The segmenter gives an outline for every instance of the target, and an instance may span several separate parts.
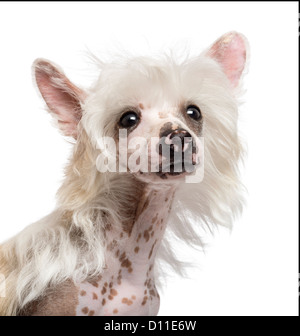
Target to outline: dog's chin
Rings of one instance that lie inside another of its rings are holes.
[[[185,181],[185,177],[194,173],[195,166],[187,171],[184,169],[179,170],[181,171],[176,171],[172,165],[171,166],[163,170],[159,170],[158,172],[145,172],[139,171],[136,175],[137,178],[145,182],[160,183],[164,183]]]
[[[184,171],[182,172],[157,172],[156,175],[160,180],[178,180],[182,179],[189,174],[188,172]]]
[[[155,172],[149,173],[139,172],[135,174],[136,178],[145,183],[156,184],[164,184],[177,183],[184,182],[186,177],[189,173],[185,172],[177,173],[163,172],[159,172],[153,173]]]

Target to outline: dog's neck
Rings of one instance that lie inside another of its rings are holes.
[[[108,258],[119,258],[121,250],[133,259],[133,264],[137,263],[145,265],[153,264],[156,253],[164,234],[167,222],[168,216],[171,210],[172,203],[176,187],[163,185],[142,185],[142,188],[137,188],[133,193],[137,192],[138,201],[134,204],[128,204],[127,212],[134,214],[131,219],[124,219],[120,228],[114,228],[108,224],[104,232],[105,240],[106,251]],[[130,272],[131,267],[128,267]]]
[[[128,213],[133,214],[131,222],[128,216],[118,228],[107,224],[104,232],[105,242],[105,256],[106,264],[102,274],[94,281],[84,283],[80,285],[80,293],[84,294],[79,297],[79,304],[77,308],[77,314],[86,315],[90,314],[101,315],[157,315],[159,304],[159,296],[155,287],[154,278],[154,263],[156,254],[164,234],[176,187],[163,185],[147,185],[137,182],[136,188],[132,191],[132,197],[140,200],[134,204],[128,204]],[[97,292],[100,288],[101,298]]]

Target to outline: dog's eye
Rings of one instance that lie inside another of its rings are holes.
[[[134,112],[131,111],[124,113],[119,122],[122,127],[127,128],[133,127],[135,125],[139,122],[139,116]]]
[[[202,116],[200,109],[197,106],[191,105],[189,107],[188,105],[186,112],[189,117],[195,120],[199,120],[203,117]]]

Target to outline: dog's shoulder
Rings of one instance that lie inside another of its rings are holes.
[[[23,316],[76,316],[76,308],[78,304],[78,289],[72,280],[67,280],[62,283],[56,286],[50,287],[46,290],[44,294],[37,299],[27,304],[23,309],[18,312],[18,315]]]
[[[15,315],[16,310],[17,302],[14,289],[17,281],[17,276],[15,271],[16,259],[13,249],[10,249],[9,254],[9,259],[6,252],[4,251],[8,249],[7,244],[2,244],[4,245],[0,245],[0,316]]]

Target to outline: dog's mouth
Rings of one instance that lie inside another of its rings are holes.
[[[153,175],[158,177],[162,179],[180,179],[187,175],[193,174],[196,170],[200,162],[200,157],[197,149],[191,141],[183,152],[175,151],[172,146],[169,155],[164,155],[164,157],[160,151],[159,152],[160,155],[158,159],[152,162],[152,158],[153,157],[149,156],[150,160],[148,163],[148,171],[144,172],[140,170],[139,173],[145,176]],[[152,166],[155,169],[151,170]]]
[[[198,163],[196,161],[192,160],[193,161],[182,161],[172,162],[174,161],[164,163],[159,165],[159,171],[155,174],[158,176],[163,179],[165,179],[169,176],[174,177],[189,174],[194,172]]]
[[[170,177],[175,177],[192,173],[196,170],[197,160],[197,149],[195,143],[192,138],[186,138],[174,137],[171,144],[166,144],[166,140],[162,138],[159,144],[158,151],[160,155],[160,162],[158,166],[158,172],[156,173],[160,178],[165,179],[169,176]],[[166,149],[166,154],[169,150],[169,156],[164,154],[163,149]]]

